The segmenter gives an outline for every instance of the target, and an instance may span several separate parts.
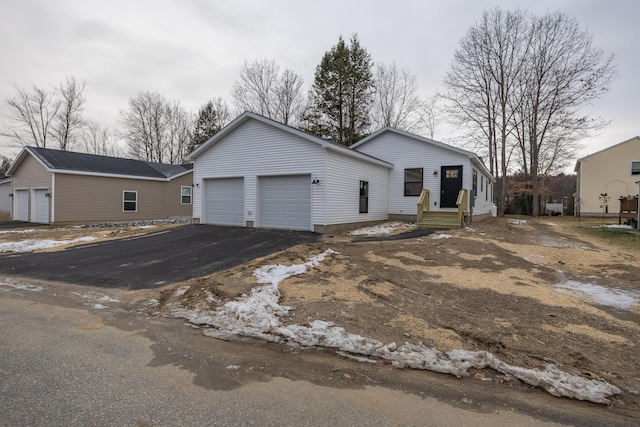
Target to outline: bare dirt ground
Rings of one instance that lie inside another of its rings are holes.
[[[522,222],[496,217],[464,229],[443,231],[429,236],[399,240],[354,242],[354,237],[345,234],[326,237],[322,243],[301,245],[229,270],[166,288],[160,298],[166,311],[177,305],[206,309],[248,293],[257,285],[251,271],[267,264],[301,264],[329,248],[340,253],[329,257],[307,273],[289,278],[280,283],[281,305],[296,307],[286,323],[305,324],[314,320],[330,321],[352,333],[390,343],[421,342],[444,351],[456,349],[489,351],[508,364],[535,369],[551,362],[565,371],[596,379],[602,379],[619,387],[624,392],[611,398],[612,404],[640,414],[640,306],[636,304],[626,308],[616,308],[596,303],[584,295],[573,294],[558,286],[567,283],[600,286],[640,297],[640,236],[636,233],[629,248],[580,232],[574,219],[541,218]],[[176,300],[174,289],[190,284],[187,291]],[[478,378],[496,377],[494,372],[478,373]],[[593,227],[583,222],[582,227]]]

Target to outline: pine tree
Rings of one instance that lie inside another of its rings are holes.
[[[320,64],[316,68],[314,83],[309,96],[309,102],[303,120],[304,129],[320,136],[348,146],[356,142],[365,135],[369,124],[369,114],[373,100],[373,84],[372,61],[370,55],[360,44],[357,35],[353,35],[348,47],[341,35],[337,44],[324,54]]]
[[[230,113],[226,103],[220,98],[208,101],[205,105],[201,107],[195,122],[190,143],[189,142],[188,152],[192,152],[222,129],[230,121]]]

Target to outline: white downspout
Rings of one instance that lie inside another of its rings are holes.
[[[55,193],[56,195],[55,188],[55,173],[52,173],[52,179],[50,195],[50,213],[51,215],[49,223],[54,223],[55,221]]]

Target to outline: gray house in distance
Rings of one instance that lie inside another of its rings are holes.
[[[26,147],[21,150],[8,172],[11,177],[12,220],[49,224],[54,223],[98,222],[192,217],[192,165],[173,165],[89,154],[32,147]]]

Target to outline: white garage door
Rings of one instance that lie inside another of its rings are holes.
[[[204,209],[204,222],[209,224],[228,225],[244,225],[243,220],[243,211],[244,185],[243,178],[224,178],[222,179],[208,179],[204,180],[205,192]]]
[[[47,197],[48,191],[47,189],[34,189],[34,200],[33,207],[34,211],[32,217],[32,222],[41,223],[49,223],[49,198]]]
[[[19,221],[29,221],[29,210],[28,212],[29,205],[28,190],[15,190],[14,193],[13,204],[14,202],[13,213],[13,219]]]
[[[310,230],[311,224],[311,175],[294,175],[287,176],[263,177],[259,179],[259,189],[260,201],[259,205],[260,221],[260,226],[276,228],[304,230]]]

